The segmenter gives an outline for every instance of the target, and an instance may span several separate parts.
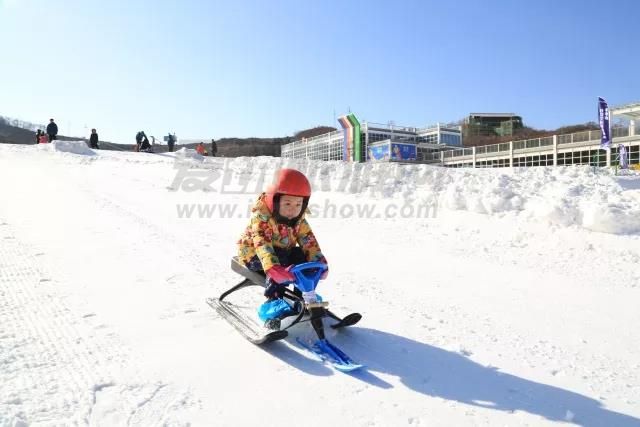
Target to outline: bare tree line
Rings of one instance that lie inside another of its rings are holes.
[[[36,132],[37,129],[45,129],[47,125],[43,124],[39,124],[26,121],[5,116],[0,115],[0,123],[20,128]]]

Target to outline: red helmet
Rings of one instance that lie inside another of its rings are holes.
[[[308,199],[311,194],[311,187],[309,182],[303,173],[294,169],[281,169],[275,173],[274,184],[268,187],[266,193],[266,203],[269,209],[273,212],[274,197],[276,194],[281,195],[288,195],[304,197]]]

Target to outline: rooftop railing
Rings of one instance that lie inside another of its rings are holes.
[[[590,130],[569,134],[557,135],[558,144],[567,144],[594,141],[600,141],[601,137],[601,130]],[[553,136],[546,136],[544,137],[513,141],[513,151],[539,148],[553,145]],[[440,161],[442,158],[451,159],[470,155],[466,150],[471,150],[471,148],[461,150],[459,149],[451,150],[447,150],[440,153],[433,153],[425,154],[424,158],[428,161]],[[475,147],[476,148],[476,155],[510,152],[510,142]],[[611,129],[611,137],[613,138],[629,136],[629,126],[623,127],[615,127]]]

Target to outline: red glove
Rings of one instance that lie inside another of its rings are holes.
[[[295,278],[293,274],[284,267],[280,265],[275,265],[266,271],[266,275],[275,282],[280,284],[284,284],[288,283],[295,282]]]
[[[320,280],[323,280],[327,278],[329,269],[328,268],[328,262],[327,264],[326,258],[323,257],[318,261],[322,263],[327,267],[323,272],[320,277]]]

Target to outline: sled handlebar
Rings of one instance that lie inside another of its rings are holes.
[[[296,286],[303,292],[309,292],[314,290],[323,272],[328,269],[326,264],[319,262],[309,262],[305,263],[299,264],[290,269],[290,272],[293,273],[296,279]],[[310,270],[316,270],[314,271],[308,271]]]

